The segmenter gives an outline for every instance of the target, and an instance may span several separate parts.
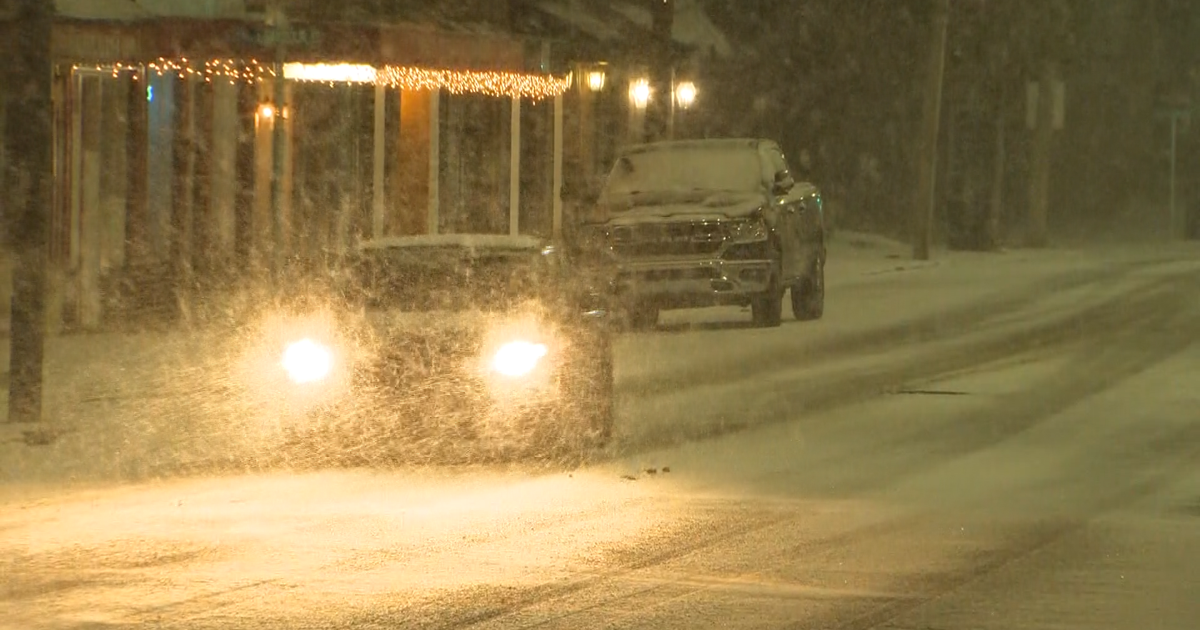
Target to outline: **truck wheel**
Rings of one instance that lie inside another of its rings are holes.
[[[818,259],[814,264],[812,271],[793,286],[791,290],[791,300],[793,313],[796,319],[802,321],[818,320],[823,316],[825,288],[824,275],[824,262]]]
[[[776,271],[772,275],[769,287],[765,294],[753,298],[751,304],[753,324],[758,327],[777,327],[781,325],[782,313],[783,288],[779,283],[779,275]]]

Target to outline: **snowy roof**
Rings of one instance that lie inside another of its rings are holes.
[[[742,148],[755,149],[761,145],[775,145],[776,143],[770,140],[757,138],[713,138],[712,139],[672,140],[633,145],[624,148],[623,153],[638,153],[662,150],[694,148]]]
[[[672,37],[677,42],[691,46],[709,49],[721,57],[732,56],[733,49],[725,35],[712,21],[697,0],[676,0],[672,31]],[[645,3],[635,4],[628,2],[613,2],[611,8],[642,29],[652,28],[652,17]]]
[[[431,234],[421,235],[387,237],[363,241],[358,247],[363,250],[371,250],[416,247],[458,247],[470,249],[525,250],[541,250],[546,244],[543,239],[534,236],[522,235],[471,234]]]
[[[538,9],[578,29],[593,38],[604,41],[619,40],[622,36],[622,32],[611,24],[588,10],[580,0],[543,0],[536,3]]]
[[[175,17],[220,18],[246,17],[244,0],[55,0],[56,14],[60,17],[90,20],[113,20],[120,21],[141,20],[158,17]]]
[[[646,32],[652,27],[651,15],[646,7],[628,0],[536,0],[533,4],[538,10],[586,36],[602,42],[620,42],[637,31]],[[711,51],[717,55],[724,57],[732,55],[732,47],[723,32],[714,24],[698,0],[677,0],[672,31],[673,38],[677,43]]]

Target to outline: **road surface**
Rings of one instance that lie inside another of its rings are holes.
[[[866,335],[804,334],[826,324],[788,323],[776,330],[673,326],[622,340],[618,434],[613,449],[576,468],[483,467],[210,476],[57,490],[14,484],[0,494],[0,628],[700,628],[1196,628],[1200,622],[1200,344],[1200,264],[1185,261],[1122,265],[989,299]],[[886,308],[891,297],[866,284],[852,303]]]

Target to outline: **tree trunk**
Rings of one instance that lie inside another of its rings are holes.
[[[6,89],[9,100],[4,127],[9,167],[4,175],[11,178],[5,188],[12,219],[9,227],[14,249],[8,422],[39,423],[42,413],[43,369],[46,326],[46,269],[48,262],[48,221],[52,197],[53,174],[52,69],[50,49],[54,4],[47,0],[20,0],[16,4],[17,40],[10,57]]]
[[[918,185],[913,206],[913,257],[917,260],[929,260],[931,247],[933,215],[936,190],[936,168],[943,79],[945,64],[945,50],[949,17],[949,0],[935,0],[936,4],[924,105],[924,120],[920,140],[920,154],[918,160]]]

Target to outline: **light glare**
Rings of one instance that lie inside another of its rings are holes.
[[[678,85],[676,89],[676,96],[678,104],[684,108],[688,108],[695,102],[697,95],[697,89],[694,83],[690,82],[683,82]]]
[[[343,63],[339,64],[324,64],[289,63],[284,65],[284,78],[290,80],[316,82],[375,83],[378,79],[378,71],[373,67],[369,65]]]
[[[543,344],[537,344],[525,341],[515,341],[506,344],[499,348],[492,360],[492,370],[506,377],[515,378],[526,376],[535,370],[540,361],[548,354],[548,348]]]
[[[597,70],[588,73],[587,78],[587,84],[590,90],[594,92],[599,92],[604,88],[606,77],[605,72]]]
[[[332,370],[333,362],[333,355],[329,348],[308,338],[290,344],[285,350],[282,359],[282,365],[291,380],[297,384],[305,384],[317,382],[326,378]]]
[[[648,79],[640,79],[631,83],[629,95],[632,102],[638,109],[645,108],[648,104],[651,97],[651,88]]]

